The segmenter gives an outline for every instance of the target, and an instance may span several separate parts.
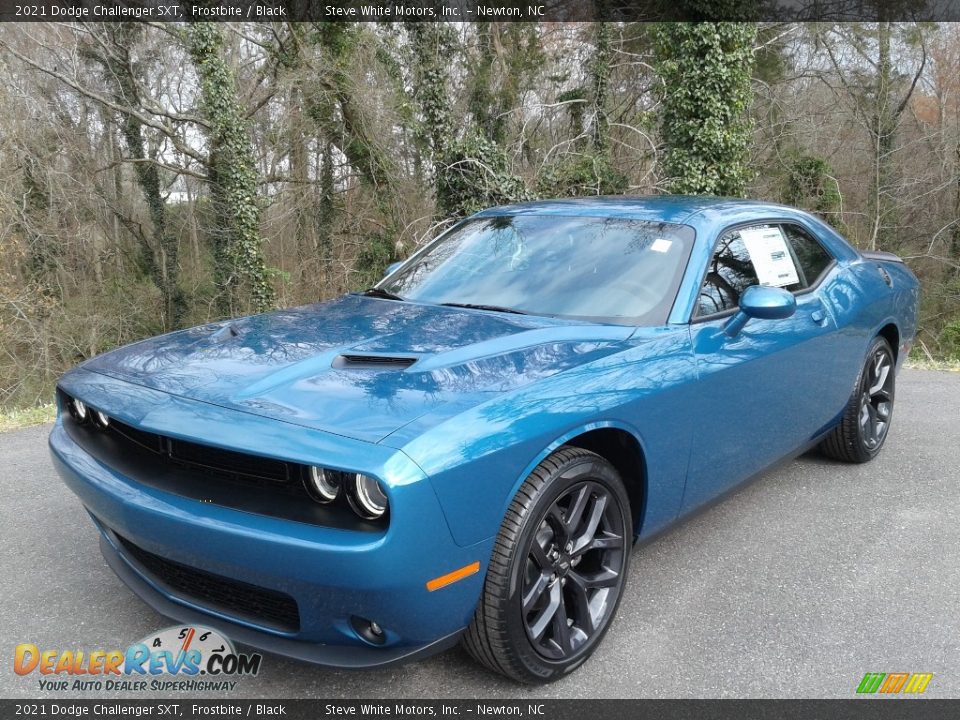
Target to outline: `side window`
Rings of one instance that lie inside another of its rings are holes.
[[[747,287],[758,285],[781,287],[791,292],[801,291],[815,284],[830,265],[833,259],[816,239],[797,225],[772,223],[747,226],[725,233],[718,242],[699,293],[696,317],[702,317],[734,309],[738,306],[740,296]]]
[[[831,264],[833,259],[818,241],[797,225],[786,224],[782,227],[795,256],[801,282],[801,286],[787,288],[793,291],[807,288],[817,283],[819,279]]]
[[[760,283],[739,229],[724,234],[719,241],[709,266],[699,294],[697,316],[707,316],[738,307],[740,294],[748,287]]]

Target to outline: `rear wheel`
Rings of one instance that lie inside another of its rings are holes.
[[[523,683],[544,683],[557,679],[582,664],[596,648],[610,624],[623,593],[632,537],[629,499],[617,471],[604,458],[581,448],[561,448],[538,466],[525,481],[512,502],[496,540],[480,603],[463,642],[470,655],[489,668]]]
[[[821,444],[821,450],[829,457],[849,462],[863,463],[873,458],[881,449],[887,435],[892,417],[895,393],[895,362],[891,347],[884,337],[876,337],[871,345],[853,393],[849,400],[840,423]]]

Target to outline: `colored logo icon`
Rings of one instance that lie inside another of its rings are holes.
[[[918,673],[898,672],[896,673],[866,673],[855,691],[859,694],[923,694],[933,677],[933,673]]]

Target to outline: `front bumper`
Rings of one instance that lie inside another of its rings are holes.
[[[214,627],[242,643],[288,656],[336,667],[376,667],[419,657],[451,646],[469,622],[480,594],[490,542],[466,548],[456,546],[431,485],[414,464],[396,451],[332,436],[310,447],[336,444],[342,452],[365,457],[368,464],[361,468],[387,480],[391,503],[391,522],[383,533],[364,533],[307,524],[208,504],[150,487],[103,464],[75,443],[59,419],[49,438],[55,468],[96,521],[101,533],[101,549],[110,566],[137,595],[163,614],[181,621]],[[257,619],[256,613],[236,613],[180,589],[174,589],[129,551],[121,537],[141,550],[176,564],[294,598],[299,623],[285,629]],[[148,393],[153,410],[141,419],[155,431],[181,429],[199,421],[190,401]],[[298,461],[322,463],[323,458],[305,456],[301,430],[291,425],[288,432],[275,434],[269,450]],[[218,420],[193,434],[223,444],[214,429],[258,422],[283,425],[217,408]],[[478,560],[481,572],[433,592],[426,590],[426,581]],[[355,617],[374,621],[385,630],[385,643],[375,646],[357,634],[350,620]],[[69,391],[102,407],[110,407],[107,397],[98,398],[95,383],[113,385],[102,378],[70,386]]]

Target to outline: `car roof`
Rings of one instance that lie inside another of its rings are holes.
[[[807,213],[783,205],[753,200],[707,196],[660,195],[656,196],[603,196],[544,200],[494,207],[482,211],[474,217],[533,215],[568,215],[624,218],[666,222],[680,224],[701,213],[709,214],[711,222],[737,221],[752,212],[768,215],[794,216]]]

